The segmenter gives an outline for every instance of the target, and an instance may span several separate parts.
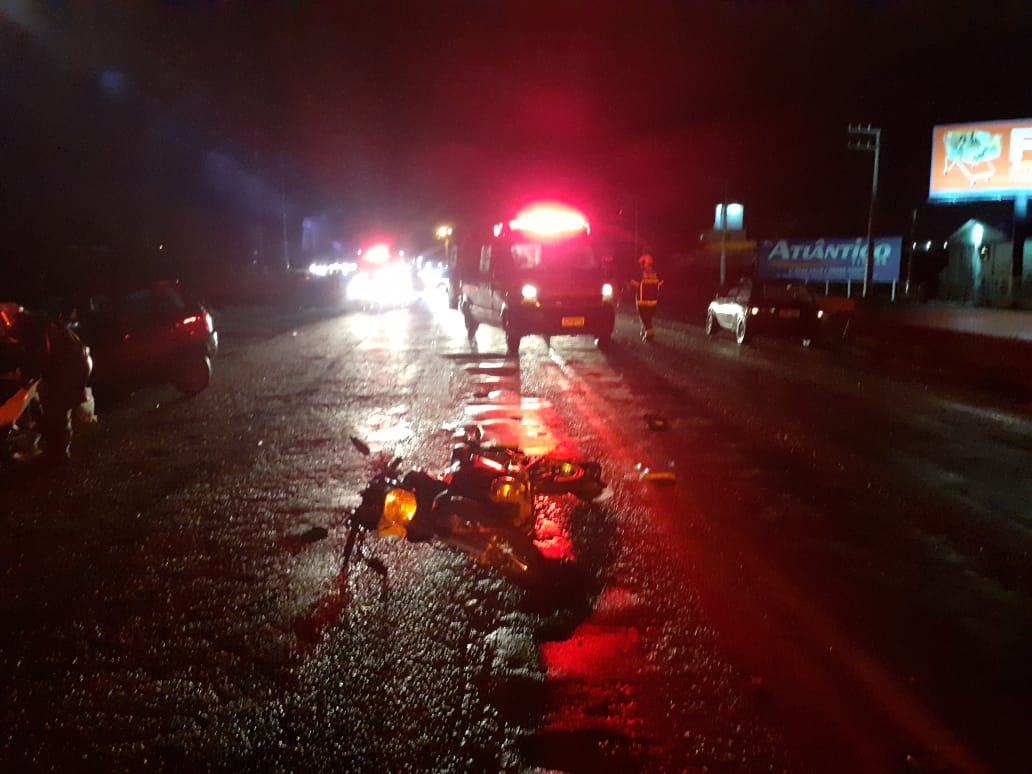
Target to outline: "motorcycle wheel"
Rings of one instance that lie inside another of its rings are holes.
[[[581,463],[559,461],[546,464],[538,468],[533,475],[535,492],[546,495],[571,494],[585,501],[593,500],[604,491],[605,485],[601,479],[601,467],[596,463],[585,462]]]

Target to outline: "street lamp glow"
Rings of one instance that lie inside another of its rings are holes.
[[[452,226],[448,225],[440,225],[436,230],[436,237],[439,239],[447,239],[452,236],[453,230]]]

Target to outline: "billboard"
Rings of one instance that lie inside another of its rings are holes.
[[[868,243],[865,236],[847,239],[786,240],[767,240],[760,243],[757,249],[757,269],[760,277],[825,282],[864,281]],[[902,237],[875,237],[874,242],[873,281],[890,283],[899,280],[902,245]]]
[[[1004,200],[1032,194],[1032,119],[934,126],[933,130],[929,196],[931,201],[958,202],[973,200]]]

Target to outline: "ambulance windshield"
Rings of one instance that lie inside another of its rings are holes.
[[[591,246],[582,242],[562,243],[520,243],[512,245],[513,268],[518,271],[578,271],[599,269],[599,265]]]

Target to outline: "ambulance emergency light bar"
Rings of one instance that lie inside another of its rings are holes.
[[[507,224],[510,231],[518,231],[544,238],[554,238],[590,232],[590,226],[583,214],[576,210],[559,205],[535,205],[522,211]],[[504,230],[504,224],[500,223],[494,226],[494,235],[499,237]]]
[[[364,261],[371,264],[384,264],[391,260],[391,255],[390,250],[387,244],[376,244],[367,248],[364,252],[359,252]]]

